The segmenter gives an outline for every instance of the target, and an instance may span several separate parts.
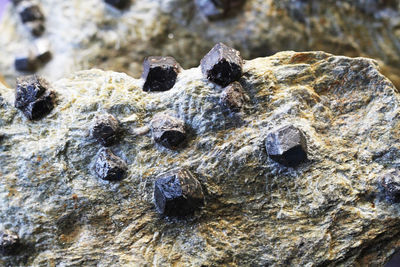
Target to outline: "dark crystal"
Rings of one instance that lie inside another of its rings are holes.
[[[120,129],[118,120],[112,115],[110,114],[104,114],[102,115],[96,116],[92,130],[92,135],[98,142],[104,146],[110,146],[116,143],[118,139]]]
[[[120,9],[124,9],[128,7],[131,1],[129,0],[105,0],[106,3],[116,8]]]
[[[176,82],[177,76],[181,69],[180,65],[176,61],[173,57],[164,57],[152,56],[145,59],[143,65],[143,72],[142,77],[145,81],[143,88],[144,91],[166,91],[172,88]]]
[[[394,170],[390,172],[389,172],[382,176],[381,180],[379,181],[380,183],[381,190],[387,200],[394,203],[400,203],[400,173],[398,170]]]
[[[204,76],[209,80],[219,85],[224,87],[233,82],[239,80],[242,74],[242,69],[243,61],[240,55],[240,52],[222,43],[218,43],[205,55],[201,61],[201,69]]]
[[[48,62],[51,59],[52,55],[50,50],[50,46],[48,41],[44,39],[40,39],[42,40],[37,40],[35,43],[35,50],[36,58],[40,63],[44,64]]]
[[[44,22],[42,21],[34,21],[30,22],[27,22],[26,25],[30,30],[32,34],[36,37],[38,37],[42,35],[44,33],[45,29]]]
[[[235,13],[236,10],[242,6],[245,1],[246,0],[195,0],[196,5],[203,15],[205,15],[209,20],[213,20],[220,19],[226,17],[231,13]]]
[[[25,6],[22,8],[21,8],[19,13],[22,21],[24,23],[28,22],[37,21],[39,20],[42,21],[44,20],[44,16],[39,6],[34,4],[30,4],[26,6]]]
[[[18,251],[20,247],[20,241],[19,236],[15,233],[7,230],[1,233],[0,234],[0,250],[1,254],[5,255],[9,255],[16,254]]]
[[[183,121],[178,118],[171,116],[167,114],[157,114],[151,122],[152,135],[155,141],[156,142],[168,148],[172,149],[177,147],[184,142],[186,138],[185,125]]]
[[[114,154],[110,149],[106,148],[102,148],[99,153],[97,159],[95,163],[95,171],[99,178],[110,181],[119,181],[123,179],[126,173],[127,169],[127,165],[124,160]]]
[[[243,89],[240,83],[238,82],[233,82],[233,83],[227,86],[224,90],[221,95],[221,99],[220,100],[223,106],[227,107],[229,109],[234,112],[239,112],[244,104],[245,100]]]
[[[267,152],[270,158],[275,161],[285,166],[290,167],[295,167],[307,159],[307,148],[306,139],[302,131],[292,125],[288,125],[278,129],[268,134],[267,138],[265,143]]]
[[[197,209],[204,205],[204,195],[200,183],[190,171],[186,170],[182,170],[175,172],[166,174],[156,180],[154,188],[154,201],[158,212],[165,215],[172,216],[182,216],[192,214]]]
[[[26,72],[35,72],[38,66],[37,67],[37,63],[34,58],[30,55],[25,55],[27,56],[22,56],[16,57],[14,62],[15,68],[17,71]]]
[[[55,95],[52,91],[48,90],[49,86],[48,82],[43,78],[36,75],[26,76],[17,78],[17,83],[15,103],[15,107],[21,110],[28,119],[32,120],[39,119],[48,114],[54,107]]]

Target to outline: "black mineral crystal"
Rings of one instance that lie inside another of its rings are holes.
[[[176,81],[178,74],[181,70],[181,66],[176,61],[173,57],[166,57],[153,56],[145,58],[143,65],[143,72],[142,77],[145,81],[143,88],[144,91],[166,91],[172,88]]]
[[[7,230],[5,231],[0,233],[0,253],[3,255],[10,255],[15,254],[17,253],[20,246],[20,240],[18,235],[17,234]]]
[[[39,76],[35,75],[30,75],[17,78],[17,82],[15,103],[15,107],[21,110],[28,119],[33,120],[39,119],[48,114],[54,107],[55,98],[55,94],[49,88],[49,83],[43,78]]]
[[[223,18],[227,16],[231,13],[235,13],[239,7],[241,7],[245,1],[246,0],[195,0],[195,4],[202,14],[206,16],[209,20],[214,20]]]
[[[153,139],[158,143],[165,147],[173,149],[176,148],[185,141],[186,137],[185,126],[184,122],[180,119],[167,114],[157,114],[150,123],[152,132]]]
[[[270,158],[275,161],[285,166],[290,167],[295,167],[307,159],[307,148],[306,139],[302,131],[292,125],[288,125],[280,128],[268,134],[265,143],[267,152]]]
[[[96,115],[91,132],[92,136],[102,145],[108,147],[106,146],[110,146],[114,144],[118,141],[120,130],[119,122],[118,121],[113,115],[109,114],[102,114],[97,116]]]
[[[127,8],[130,4],[130,0],[105,0],[106,3],[118,9],[123,9]]]
[[[34,72],[37,70],[38,66],[37,62],[33,55],[29,53],[29,54],[21,56],[17,56],[14,61],[14,65],[16,70],[22,72]]]
[[[381,191],[386,199],[387,200],[394,203],[400,203],[400,173],[397,169],[387,173],[382,176],[380,180],[380,185]]]
[[[176,172],[167,173],[156,180],[154,188],[154,201],[158,212],[164,215],[171,216],[183,216],[191,214],[197,209],[204,205],[204,195],[200,183],[190,171],[183,169]]]
[[[239,82],[233,82],[233,83],[227,86],[222,93],[220,101],[223,106],[229,109],[234,112],[239,112],[244,104],[245,100],[245,97],[242,86]]]
[[[240,52],[222,43],[218,43],[205,55],[201,61],[201,69],[204,76],[209,80],[219,85],[224,87],[233,82],[239,80],[242,74],[242,69],[243,61],[240,55]]]
[[[97,159],[95,163],[95,171],[98,177],[104,180],[113,181],[119,181],[123,179],[126,173],[127,169],[127,165],[124,160],[114,154],[109,148],[103,148],[99,151]]]
[[[45,18],[42,12],[40,7],[36,4],[33,3],[29,1],[24,1],[18,6],[19,14],[22,22],[25,23],[35,21],[43,21]]]

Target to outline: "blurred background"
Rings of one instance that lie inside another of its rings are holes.
[[[32,73],[40,73],[50,80],[57,80],[79,70],[93,68],[125,72],[135,77],[140,77],[144,57],[153,55],[172,56],[185,68],[197,67],[201,59],[216,42],[222,42],[239,50],[245,59],[271,55],[277,52],[287,50],[303,51],[320,50],[334,54],[355,57],[363,56],[374,59],[383,73],[400,89],[400,0],[325,0],[155,0],[41,0],[16,0],[10,1],[0,0],[0,81],[12,87],[17,76]],[[400,266],[400,255],[396,255],[387,266]]]

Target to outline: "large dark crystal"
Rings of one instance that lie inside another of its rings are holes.
[[[270,158],[275,161],[285,166],[290,167],[295,167],[307,159],[307,148],[306,139],[302,131],[292,125],[288,125],[278,129],[268,134],[267,138],[265,143],[267,152]]]
[[[190,171],[184,169],[176,172],[166,174],[156,180],[154,188],[154,201],[158,212],[165,215],[172,216],[182,216],[191,214],[197,209],[204,205],[204,195],[200,183]]]
[[[130,3],[130,0],[105,0],[106,3],[114,7],[119,9],[123,9],[128,7]]]
[[[39,119],[48,114],[54,107],[55,95],[52,91],[48,90],[49,86],[48,82],[43,78],[36,75],[26,76],[17,78],[17,83],[15,103],[15,107],[21,110],[28,119],[32,120]]]
[[[177,147],[184,142],[186,138],[185,125],[183,121],[178,118],[172,116],[167,114],[157,114],[151,122],[151,127],[153,139],[158,143],[168,148],[172,149]]]
[[[143,72],[142,77],[145,81],[143,88],[144,91],[166,91],[172,88],[176,82],[177,76],[181,69],[180,65],[176,61],[173,57],[166,57],[152,56],[145,59],[143,65]]]
[[[221,99],[220,100],[223,106],[227,107],[229,109],[234,112],[239,112],[244,104],[245,100],[245,96],[241,84],[238,82],[233,82],[233,83],[227,86],[224,90],[221,95]]]
[[[0,253],[3,255],[7,255],[16,254],[18,251],[20,247],[20,240],[18,235],[17,234],[7,230],[1,233],[0,234]]]
[[[379,182],[380,184],[381,190],[387,200],[394,203],[400,203],[400,173],[397,169],[387,173],[383,175]]]
[[[36,71],[38,66],[36,61],[34,57],[30,54],[26,54],[28,55],[20,56],[16,57],[14,63],[15,68],[17,71],[26,72],[34,72]]]
[[[118,121],[113,115],[109,114],[101,114],[103,115],[96,116],[92,130],[92,135],[98,142],[104,146],[110,146],[116,143],[118,139],[120,130],[119,123]]]
[[[224,87],[233,82],[239,80],[242,74],[242,69],[243,61],[240,55],[240,52],[222,43],[218,43],[205,55],[201,61],[201,69],[204,76],[209,80],[219,85]]]
[[[99,151],[97,159],[95,163],[95,171],[99,178],[110,181],[119,181],[123,179],[126,173],[127,169],[127,165],[124,160],[114,154],[109,148],[103,148]]]
[[[38,20],[42,21],[44,20],[44,16],[39,6],[26,1],[22,4],[28,3],[25,5],[20,5],[19,7],[19,11],[20,17],[23,23],[35,21],[39,21]]]

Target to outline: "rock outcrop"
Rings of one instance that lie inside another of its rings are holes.
[[[229,7],[229,12],[216,19],[207,18],[208,11],[204,5],[198,3],[209,1],[177,0],[160,1],[138,0],[131,1],[130,5],[121,10],[114,8],[100,0],[73,1],[41,0],[41,7],[45,16],[46,30],[40,38],[49,40],[53,58],[37,70],[51,80],[58,79],[73,71],[95,67],[111,70],[125,72],[138,78],[141,72],[143,59],[147,56],[173,56],[185,68],[197,66],[199,61],[214,44],[221,41],[239,50],[246,59],[270,55],[283,50],[293,50],[297,51],[318,50],[351,57],[364,56],[380,60],[383,72],[400,87],[400,9],[398,1],[361,0],[354,1],[252,0],[242,1]],[[36,55],[36,40],[21,22],[16,9],[10,6],[0,24],[1,37],[0,42],[0,72],[5,75],[9,84],[13,85],[17,73],[14,67],[15,57],[29,58],[29,51]]]
[[[382,185],[383,176],[386,186],[398,181],[389,182],[391,175],[400,165],[399,125],[400,121],[399,95],[390,81],[380,74],[375,61],[363,58],[354,59],[317,52],[302,53],[282,52],[273,56],[243,62],[243,75],[239,81],[246,96],[240,111],[233,112],[224,108],[220,101],[223,88],[206,80],[199,67],[181,71],[173,88],[164,92],[143,92],[144,81],[132,78],[126,74],[96,70],[81,71],[51,84],[58,99],[54,109],[40,120],[30,121],[13,105],[15,90],[0,86],[0,231],[10,231],[18,235],[22,249],[15,255],[1,255],[0,265],[56,265],[71,266],[82,265],[121,266],[125,265],[184,266],[271,266],[294,265],[318,266],[383,265],[395,251],[400,241],[400,206],[387,197],[389,193],[394,195],[397,187],[390,186],[388,193]],[[161,174],[185,168],[194,175],[201,185],[204,196],[204,207],[186,218],[164,217],[158,213],[153,203],[154,183]],[[122,133],[121,140],[108,149],[127,164],[125,178],[119,181],[106,181],[96,176],[95,167],[98,152],[104,148],[90,135],[90,126],[97,114],[112,114],[119,121]],[[303,133],[307,143],[307,160],[294,168],[283,166],[268,157],[265,144],[268,134],[290,123]],[[150,124],[154,116],[161,112],[169,112],[185,122],[186,144],[176,149],[166,148],[153,140]]]

